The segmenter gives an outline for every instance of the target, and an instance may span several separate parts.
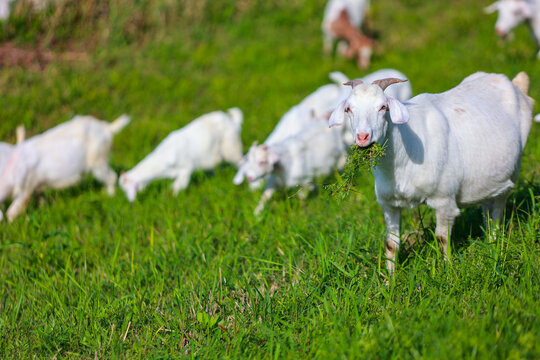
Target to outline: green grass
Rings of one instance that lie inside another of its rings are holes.
[[[291,191],[271,201],[261,219],[252,215],[260,194],[232,184],[234,167],[225,165],[210,173],[194,173],[190,187],[174,199],[168,180],[153,183],[130,205],[120,191],[110,198],[90,176],[77,187],[34,195],[25,214],[11,224],[0,224],[0,357],[5,358],[304,358],[425,358],[538,359],[540,355],[540,234],[539,126],[533,125],[523,160],[521,180],[507,204],[505,223],[497,238],[484,238],[479,208],[466,209],[456,222],[452,242],[452,262],[444,263],[434,242],[434,213],[425,207],[405,212],[403,223],[404,241],[395,278],[386,283],[383,254],[384,223],[374,197],[372,175],[366,172],[357,181],[357,191],[342,202],[322,188],[302,205]],[[89,59],[77,62],[53,61],[44,69],[0,68],[0,138],[13,141],[16,124],[23,123],[31,136],[81,113],[111,120],[124,112],[132,115],[132,123],[116,137],[110,163],[118,172],[132,167],[170,132],[206,112],[238,105],[244,112],[243,142],[246,150],[253,140],[263,140],[284,112],[325,82],[329,71],[340,70],[355,78],[364,75],[350,61],[322,56],[320,22],[325,1],[187,0],[175,2],[162,0],[101,2],[87,0],[79,2],[67,1],[61,11],[48,10],[27,20],[16,16],[3,26],[1,38],[26,46],[40,46],[59,52],[69,49],[86,52]],[[500,72],[512,77],[523,69],[531,76],[531,97],[540,100],[540,64],[535,58],[536,49],[525,27],[518,27],[514,41],[502,44],[494,35],[494,16],[483,15],[482,8],[490,2],[391,0],[372,3],[370,27],[379,36],[371,70],[393,66],[409,76],[415,93],[445,91],[476,70]]]

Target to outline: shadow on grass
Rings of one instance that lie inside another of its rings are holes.
[[[535,211],[535,206],[538,207],[538,200],[540,197],[540,183],[536,179],[520,181],[509,198],[506,204],[506,210],[505,223],[507,223],[511,217],[510,214],[513,214],[521,219],[525,219]]]
[[[231,164],[223,163],[210,170],[196,170],[191,174],[189,183],[187,187],[179,192],[177,196],[179,196],[185,192],[190,191],[190,188],[198,188],[204,183],[218,177],[230,177],[230,187],[234,188],[233,179],[234,175],[236,172],[236,167]],[[143,202],[145,198],[149,197],[152,198],[159,194],[162,196],[166,196],[170,197],[174,196],[173,194],[172,185],[175,179],[157,179],[148,184],[148,186],[143,190],[137,193],[137,200]]]
[[[29,209],[37,208],[41,205],[45,204],[49,204],[61,198],[63,199],[76,198],[86,195],[90,192],[99,194],[100,193],[106,194],[106,186],[90,174],[86,174],[78,184],[62,189],[46,189],[42,191],[35,192],[32,196],[27,206]],[[229,164],[221,164],[212,170],[206,171],[198,170],[191,175],[191,179],[187,189],[182,191],[188,190],[191,186],[197,187],[204,182],[221,174],[233,174],[236,170],[234,166]],[[154,197],[158,194],[165,196],[172,196],[172,179],[158,179],[149,184],[147,188],[137,194],[137,199],[142,202],[147,197]],[[116,183],[116,194],[124,198],[124,193],[120,187]],[[3,205],[6,211],[12,201],[11,199]],[[123,169],[114,169],[119,177]],[[87,201],[99,201],[99,198],[87,199]],[[235,185],[232,184],[232,175],[231,176],[231,187]]]
[[[520,180],[507,201],[504,219],[504,228],[507,229],[511,222],[518,218],[522,221],[526,221],[529,216],[533,213],[538,205],[537,199],[540,198],[540,184],[534,180]],[[452,251],[456,253],[460,253],[466,250],[471,243],[471,239],[484,238],[484,224],[483,215],[480,206],[474,206],[463,209],[461,215],[457,217],[452,232],[452,237],[451,241]],[[419,211],[419,215],[415,221],[418,223],[416,230],[409,231],[405,231],[402,240],[403,245],[400,250],[398,260],[400,264],[406,262],[409,257],[413,257],[415,253],[419,253],[429,250],[425,247],[434,247],[438,248],[434,234],[436,223],[424,220],[423,216]]]

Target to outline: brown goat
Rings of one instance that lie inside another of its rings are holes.
[[[357,63],[359,67],[364,69],[368,67],[370,62],[370,59],[375,42],[373,39],[368,37],[361,32],[362,31],[352,25],[346,10],[344,8],[340,13],[338,18],[330,24],[330,29],[334,34],[336,38],[346,40],[348,43],[348,47],[344,53],[345,57],[349,59],[356,55],[357,57]]]

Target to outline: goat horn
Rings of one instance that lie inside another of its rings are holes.
[[[354,79],[356,80],[351,80],[344,83],[342,84],[345,85],[349,85],[353,88],[357,86],[358,85],[363,84],[363,81],[359,79]]]
[[[395,83],[405,82],[408,80],[404,80],[396,78],[384,78],[386,79],[382,79],[374,81],[372,84],[379,85],[380,87],[383,91],[389,86]]]

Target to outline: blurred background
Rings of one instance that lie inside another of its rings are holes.
[[[327,73],[338,69],[354,79],[377,69],[390,67],[402,71],[410,78],[414,93],[443,91],[457,84],[462,78],[478,70],[503,73],[511,77],[523,69],[531,75],[531,94],[533,98],[540,94],[535,82],[540,70],[535,58],[536,48],[525,25],[518,26],[513,41],[499,41],[494,30],[495,16],[482,13],[487,1],[471,3],[465,0],[446,1],[394,0],[372,2],[367,14],[367,29],[376,42],[370,68],[360,71],[354,62],[335,55],[323,57],[321,23],[325,1],[199,0],[164,1],[158,0],[131,1],[67,0],[26,2],[17,0],[11,3],[11,12],[0,28],[0,139],[14,140],[14,125],[24,123],[30,136],[69,119],[75,114],[91,114],[99,118],[111,120],[123,112],[132,115],[133,122],[115,142],[115,149],[148,150],[169,132],[205,112],[238,105],[245,113],[243,136],[246,145],[267,135],[283,113],[320,85],[328,82]],[[116,164],[133,164],[140,153],[128,151],[112,162]]]

